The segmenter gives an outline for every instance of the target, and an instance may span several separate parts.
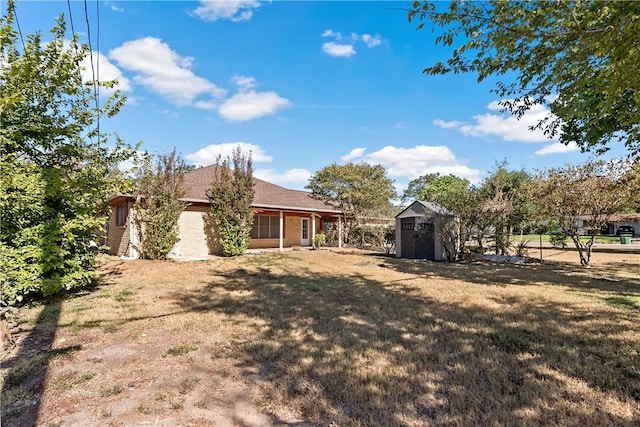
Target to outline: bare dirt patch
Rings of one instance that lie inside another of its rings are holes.
[[[640,259],[639,253],[595,253],[589,270],[579,266],[576,252],[545,249],[543,264],[512,264],[481,262],[450,264],[402,260],[356,251],[329,251],[277,253],[187,263],[103,260],[98,273],[99,285],[86,292],[46,306],[21,311],[16,345],[2,360],[2,421],[8,425],[196,425],[200,426],[339,425],[636,425],[640,422]]]

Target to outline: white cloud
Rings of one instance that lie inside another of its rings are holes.
[[[377,35],[373,36],[369,34],[363,34],[362,37],[362,41],[370,48],[380,45],[382,43],[382,39],[380,35]]]
[[[555,142],[557,143],[550,144],[536,151],[535,154],[540,155],[556,154],[561,153],[565,153],[574,151],[579,150],[578,144],[571,142],[567,145],[560,142]]]
[[[449,129],[453,129],[461,127],[464,123],[465,122],[457,121],[445,121],[440,119],[436,119],[432,122],[436,125],[442,128]]]
[[[261,147],[251,143],[241,142],[233,142],[231,143],[211,144],[185,156],[187,160],[196,165],[203,166],[214,164],[219,156],[222,156],[223,158],[230,157],[235,149],[239,147],[242,152],[246,154],[250,153],[254,163],[269,162],[273,160]]]
[[[136,150],[132,157],[126,160],[119,162],[117,166],[118,170],[125,173],[129,176],[133,176],[136,171],[138,166],[142,164],[147,157],[150,156],[147,152],[140,150]]]
[[[447,129],[455,129],[461,132],[465,135],[477,137],[486,137],[495,136],[507,141],[516,141],[530,143],[535,143],[549,141],[549,138],[540,130],[533,131],[529,129],[541,120],[550,115],[550,110],[543,105],[535,105],[518,120],[517,117],[509,113],[486,113],[473,116],[473,122],[469,123],[455,120],[451,121],[446,121],[439,119],[434,120],[433,123],[438,126]],[[499,101],[494,101],[487,105],[487,109],[498,112],[501,108]]]
[[[356,52],[352,44],[341,44],[333,42],[327,42],[322,44],[322,48],[324,52],[331,56],[338,57],[349,57],[357,53]]]
[[[100,81],[106,81],[117,80],[118,84],[113,88],[100,87],[101,94],[111,95],[116,90],[127,91],[131,90],[130,80],[123,76],[121,70],[112,63],[103,55],[99,52],[92,52],[93,60],[93,71],[91,65],[91,55],[87,55],[80,63],[82,80],[85,82],[89,82],[93,81],[94,71],[97,77],[98,71]]]
[[[366,150],[366,148],[360,147],[361,148],[356,148],[350,151],[348,154],[341,156],[340,160],[347,162],[357,159],[362,157]]]
[[[124,8],[119,7],[115,2],[109,1],[105,1],[105,5],[109,7],[112,11],[117,12],[124,12]]]
[[[350,41],[342,42],[343,38],[341,32],[336,32],[331,29],[326,29],[320,36],[324,38],[333,38],[335,41],[326,42],[322,44],[322,48],[325,53],[331,56],[338,57],[349,57],[356,54],[355,43],[363,42],[368,48],[372,48],[381,44],[383,40],[381,36],[377,34],[376,35],[366,34],[360,35],[356,33],[350,33],[349,37],[344,37]]]
[[[199,7],[192,11],[193,15],[203,20],[212,22],[221,19],[228,19],[234,22],[239,22],[248,20],[252,18],[254,10],[260,7],[260,2],[253,0],[224,0],[206,1],[202,0]]]
[[[372,164],[382,164],[390,177],[401,177],[411,179],[430,173],[438,173],[442,175],[452,174],[467,179],[473,183],[479,182],[481,178],[481,170],[473,169],[463,164],[447,146],[434,146],[418,145],[410,148],[403,148],[392,146],[388,146],[369,154],[365,154],[366,148],[357,148],[341,158],[345,161],[360,161]]]
[[[134,82],[141,84],[164,97],[174,104],[182,106],[192,104],[197,97],[203,96],[209,98],[208,103],[212,99],[217,99],[223,96],[226,92],[207,79],[197,76],[191,69],[193,62],[193,58],[180,56],[161,40],[153,37],[146,37],[129,41],[109,52],[109,57],[117,62],[119,66],[135,72]]]
[[[210,100],[206,101],[197,101],[192,105],[196,108],[206,110],[213,110],[217,109],[220,105],[220,102],[215,100]]]
[[[311,172],[305,169],[291,169],[281,173],[277,172],[272,169],[257,169],[253,172],[255,177],[271,183],[277,184],[285,186],[290,186],[298,184],[307,184],[309,179],[312,175]]]
[[[250,89],[252,89],[257,85],[256,80],[255,78],[248,76],[243,76],[239,75],[233,77],[232,80],[238,87],[240,91],[246,91]]]
[[[342,37],[341,33],[337,32],[332,31],[334,30],[328,29],[321,34],[321,37],[333,37],[338,40],[340,40]]]
[[[290,101],[280,96],[275,92],[271,91],[265,92],[257,92],[253,90],[244,92],[240,92],[228,99],[219,107],[218,112],[222,117],[230,121],[246,121],[273,114],[280,109],[287,107],[291,105]]]

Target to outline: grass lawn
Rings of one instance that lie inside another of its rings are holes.
[[[594,253],[592,268],[580,268],[576,252],[545,249],[545,264],[437,263],[400,260],[357,251],[305,251],[256,255],[191,263],[124,261],[106,257],[101,263],[97,287],[66,300],[22,311],[16,347],[2,355],[2,421],[8,425],[145,425],[250,426],[283,425],[309,426],[546,425],[640,425],[640,253]]]
[[[540,240],[540,234],[521,235],[513,235],[511,240],[515,243],[522,241],[528,241],[530,247],[534,247]],[[615,236],[597,235],[594,240],[595,243],[602,244],[616,243],[618,244],[622,242],[619,236]],[[542,242],[549,242],[550,235],[546,234],[542,234]],[[569,236],[567,239],[567,246],[575,246]],[[589,240],[591,236],[580,236],[580,239],[585,242]]]

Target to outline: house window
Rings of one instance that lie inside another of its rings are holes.
[[[413,231],[414,229],[415,224],[413,223],[402,223],[401,228],[402,230],[407,231]]]
[[[280,227],[279,224],[280,218],[276,215],[255,215],[254,218],[253,224],[250,236],[253,239],[272,239],[279,238],[279,231]]]
[[[322,224],[322,228],[325,232],[329,232],[333,230],[334,225],[333,221],[329,220],[324,220]]]
[[[123,227],[126,225],[127,218],[128,214],[128,207],[125,205],[121,205],[116,207],[116,226]]]

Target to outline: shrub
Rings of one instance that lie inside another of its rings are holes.
[[[325,242],[325,235],[322,233],[316,233],[314,237],[314,247],[317,248],[324,246]]]

